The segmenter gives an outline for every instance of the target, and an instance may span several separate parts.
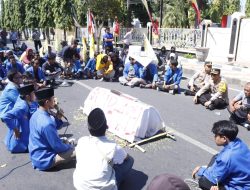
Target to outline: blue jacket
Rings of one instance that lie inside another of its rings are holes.
[[[143,71],[142,78],[147,81],[152,82],[156,82],[158,79],[158,73],[157,66],[155,64],[151,63],[147,66],[147,67],[143,69]]]
[[[18,89],[17,88],[14,83],[10,82],[8,84],[3,91],[0,97],[0,118],[2,118],[3,114],[12,109],[13,108],[16,101],[19,95]]]
[[[41,67],[39,67],[38,70],[38,78],[39,78],[38,82],[47,80],[45,79],[45,75]],[[35,77],[34,71],[33,67],[29,67],[27,70],[27,72],[31,73],[34,79]]]
[[[181,69],[177,67],[175,71],[173,71],[169,66],[166,71],[164,76],[164,80],[166,85],[174,84],[179,86],[182,78],[182,69]]]
[[[126,63],[123,71],[123,75],[124,77],[128,77],[128,75],[132,73],[133,75],[134,73],[134,77],[141,78],[143,75],[143,69],[142,65],[138,62],[134,62],[136,63],[133,65],[129,62],[130,63]]]
[[[0,64],[0,80],[2,80],[6,78],[7,74],[7,72],[5,66],[2,64]]]
[[[91,58],[88,62],[84,69],[85,74],[87,71],[91,71],[89,72],[94,73],[96,66],[96,59],[95,58]]]
[[[22,74],[26,71],[25,70],[22,64],[22,62],[21,64],[18,60],[16,63],[16,68],[15,69]],[[8,61],[6,63],[6,70],[7,72],[11,70],[12,69],[14,69],[13,65]]]
[[[61,153],[68,151],[71,147],[70,145],[66,144],[65,145],[59,137],[57,131],[57,125],[54,117],[52,116],[46,111],[39,109],[32,115],[32,116],[30,120],[30,124],[29,149],[30,157],[34,168],[38,169],[39,170],[46,170],[52,167],[54,156],[55,158],[56,154]]]
[[[235,140],[226,145],[216,157],[215,161],[212,166],[207,168],[201,167],[197,174],[200,176],[204,176],[211,182],[215,184],[219,183],[225,186],[226,190],[250,190],[250,151],[247,145],[238,138],[235,139]]]
[[[4,114],[2,118],[5,122],[9,130],[5,138],[5,143],[7,148],[10,152],[15,153],[25,152],[28,150],[29,136],[29,131],[30,133],[29,126],[29,122],[31,114],[30,111],[30,107],[26,101],[21,99],[19,96],[13,108]],[[14,135],[14,131],[13,130],[17,127],[21,134],[20,139],[16,139]]]

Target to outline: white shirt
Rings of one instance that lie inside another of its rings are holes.
[[[132,31],[130,31],[126,33],[124,37],[124,43],[128,45],[130,45],[130,44],[132,40]]]
[[[105,136],[101,137],[86,136],[79,139],[78,144],[76,148],[76,159],[77,161],[76,168],[73,175],[73,181],[74,185],[77,190],[117,190],[115,175],[115,172],[106,159],[112,160],[113,164],[122,164],[124,160],[127,156],[127,153],[118,145],[114,142],[108,140]]]

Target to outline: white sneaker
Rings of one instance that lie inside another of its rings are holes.
[[[101,78],[100,80],[99,78],[99,81],[103,81],[104,79],[105,78]]]

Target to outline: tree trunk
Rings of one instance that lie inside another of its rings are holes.
[[[49,43],[50,45],[50,33],[49,28],[45,28],[45,33],[48,45]]]
[[[101,31],[103,27],[103,22],[99,23],[101,24],[98,23],[97,28],[97,52],[100,52],[100,45],[101,35]]]
[[[64,41],[68,40],[66,38],[66,29],[63,29],[64,35]]]

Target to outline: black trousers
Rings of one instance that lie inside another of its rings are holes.
[[[210,107],[213,109],[223,109],[227,107],[228,105],[228,103],[224,100],[220,98],[217,98],[217,99],[213,101]],[[201,103],[203,105],[208,101],[211,99],[211,93],[206,93],[202,94],[199,98],[198,96],[198,103]]]
[[[217,184],[214,184],[208,180],[205,176],[201,176],[203,177],[199,178],[198,183],[199,183],[199,187],[203,190],[210,190],[212,186],[217,186]],[[218,155],[214,155],[211,159],[208,165],[208,167],[212,166],[215,161],[216,158],[217,156]],[[220,184],[219,185],[219,189],[222,190],[226,190],[224,186]]]
[[[34,40],[34,44],[36,51],[37,53],[42,46],[41,41],[42,40]]]
[[[195,85],[194,86],[194,91],[192,91],[191,92],[190,87],[188,84],[187,88],[188,87],[187,91],[186,89],[184,93],[186,96],[195,96],[195,94],[201,89],[199,88]]]

